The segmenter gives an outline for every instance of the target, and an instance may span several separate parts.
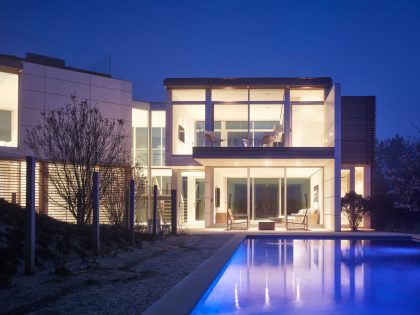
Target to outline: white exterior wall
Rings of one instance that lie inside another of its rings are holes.
[[[341,88],[340,84],[335,84],[327,97],[325,103],[326,126],[325,131],[325,136],[328,141],[328,146],[334,146],[334,160],[328,163],[324,168],[324,226],[328,229],[335,231],[341,231],[341,147]]]
[[[131,120],[132,98],[132,86],[131,82],[65,69],[51,67],[27,62],[23,62],[23,69],[19,77],[18,138],[18,148],[1,147],[1,151],[11,154],[21,155],[25,154],[23,145],[26,134],[26,129],[34,126],[42,119],[41,112],[56,109],[63,106],[68,103],[71,103],[71,94],[81,99],[86,99],[92,103],[97,104],[103,116],[112,119],[122,119],[125,121],[126,131],[130,138],[128,142],[131,150]]]
[[[318,210],[320,215],[319,218],[319,224],[323,224],[324,220],[323,212],[324,197],[323,199],[324,193],[323,170],[321,167],[317,172],[310,177],[310,187],[311,197],[312,199],[310,203],[312,209],[317,210]],[[314,188],[317,184],[318,185],[319,191],[319,195],[318,202],[314,202],[314,195],[313,197]]]

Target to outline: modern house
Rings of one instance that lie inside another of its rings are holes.
[[[252,221],[267,220],[281,220],[306,208],[312,216],[310,224],[337,231],[347,222],[341,216],[340,197],[351,189],[367,197],[371,191],[371,173],[374,153],[376,97],[366,96],[342,96],[340,84],[328,77],[308,78],[168,78],[163,81],[168,99],[160,103],[132,101],[131,83],[104,75],[66,67],[63,63],[27,58],[1,57],[0,62],[0,116],[1,122],[0,156],[2,165],[12,165],[11,154],[17,154],[25,129],[39,119],[40,111],[66,103],[71,94],[97,102],[106,117],[126,120],[133,126],[129,132],[133,143],[133,157],[143,165],[150,185],[157,185],[161,196],[167,196],[170,189],[177,189],[178,218],[188,226],[207,227],[225,225],[228,208],[233,213],[248,214]],[[10,198],[13,192],[5,180],[0,185],[0,197]],[[40,212],[47,207],[49,215],[58,215],[59,209],[51,210],[45,197],[40,197]],[[142,207],[147,210],[139,217],[144,221],[150,214],[150,195]],[[10,177],[2,166],[0,176],[6,178]],[[365,226],[369,226],[369,220],[364,221]]]

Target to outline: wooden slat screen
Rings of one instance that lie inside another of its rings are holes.
[[[342,106],[341,113],[342,123],[342,164],[373,164],[374,160],[376,125],[376,97],[372,96],[342,96],[341,100]]]

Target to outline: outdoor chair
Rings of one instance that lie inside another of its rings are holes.
[[[220,143],[226,140],[219,138],[215,132],[211,131],[204,131],[205,140],[210,143],[213,148],[214,144]]]
[[[235,228],[248,230],[249,228],[249,216],[246,214],[233,214],[230,208],[227,211],[227,230],[231,230]]]
[[[303,214],[299,212],[299,213],[293,215],[287,218],[286,222],[286,226],[287,230],[308,230],[308,213],[309,209],[308,208],[303,211]]]
[[[275,139],[275,135],[272,133],[268,133],[262,136],[261,141],[262,146],[272,146]]]

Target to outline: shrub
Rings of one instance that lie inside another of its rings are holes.
[[[341,210],[346,216],[349,222],[352,231],[357,231],[358,227],[363,219],[370,211],[370,200],[363,198],[363,196],[358,194],[353,191],[351,191],[341,198]]]

